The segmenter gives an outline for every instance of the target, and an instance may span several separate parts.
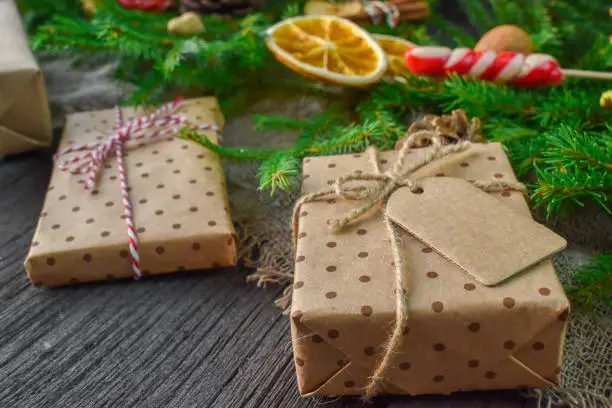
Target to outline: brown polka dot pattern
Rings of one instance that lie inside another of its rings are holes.
[[[331,265],[327,267],[326,266],[326,271],[329,272],[336,272],[337,268],[336,266]]]
[[[503,347],[508,350],[512,350],[513,349],[516,347],[516,343],[512,340],[507,340],[503,343]]]
[[[436,375],[433,377],[433,381],[436,382],[443,382],[445,378],[443,375]]]
[[[493,379],[497,377],[497,374],[495,372],[491,371],[487,371],[485,374],[485,378],[489,379]]]
[[[499,173],[495,173],[494,176],[496,178],[502,178],[504,177],[503,174]]]
[[[85,262],[91,262],[93,259],[92,255],[88,253],[86,254],[84,254],[82,258]]]
[[[433,311],[437,313],[441,313],[444,309],[444,307],[443,303],[439,301],[434,301],[431,306]]]
[[[335,329],[330,329],[327,334],[330,339],[337,339],[340,335],[339,331]]]
[[[543,343],[541,342],[534,342],[532,346],[533,350],[539,351],[544,349],[545,347]]]
[[[337,297],[337,292],[332,291],[325,293],[326,298],[331,299],[333,299]]]
[[[503,306],[509,309],[514,308],[516,304],[516,300],[514,298],[510,297],[505,297],[503,300]]]
[[[438,277],[439,276],[437,272],[433,271],[430,271],[426,273],[426,276],[429,278],[434,279]]]
[[[376,353],[375,348],[370,346],[366,347],[365,347],[363,351],[366,356],[374,356]]]
[[[442,343],[435,343],[433,347],[434,350],[440,352],[445,350],[446,348],[446,346]]]
[[[472,359],[468,361],[468,367],[473,368],[475,368],[479,366],[479,360],[475,359]]]
[[[363,229],[359,229],[356,231],[358,235],[365,235],[367,234],[367,230]]]
[[[478,332],[481,328],[480,324],[477,322],[471,322],[467,327],[468,331],[473,332]]]
[[[465,168],[469,167],[469,163],[465,162],[461,162],[463,163],[460,163],[460,167]]]
[[[318,335],[314,335],[312,338],[312,342],[315,343],[322,343],[324,341],[322,337]]]
[[[538,289],[539,294],[543,296],[549,296],[551,294],[551,290],[549,288],[543,287]]]
[[[295,262],[302,262],[306,259],[304,255],[301,255],[297,257],[296,258]]]
[[[327,242],[326,245],[329,248],[335,248],[337,245],[337,243],[333,241],[329,241],[331,242]]]
[[[399,364],[399,369],[405,371],[409,370],[411,368],[411,364],[408,362],[403,362]]]
[[[361,313],[362,315],[367,317],[372,315],[373,311],[372,307],[366,305],[361,307]]]
[[[422,253],[432,253],[433,251],[434,250],[430,247],[426,247],[421,249]]]
[[[371,280],[370,276],[366,275],[363,275],[359,277],[359,281],[363,283],[366,283],[370,281]]]
[[[299,289],[303,287],[304,286],[304,282],[302,281],[299,281],[295,282],[293,286],[295,290],[296,289]]]
[[[349,380],[345,382],[344,385],[347,388],[351,388],[355,387],[356,383],[354,381],[350,380]]]
[[[362,251],[364,252],[359,252],[358,255],[359,258],[367,258],[369,254],[367,253],[369,252]]]
[[[470,283],[466,283],[465,285],[464,283],[464,289],[467,291],[471,291],[475,290],[476,286],[474,284]]]

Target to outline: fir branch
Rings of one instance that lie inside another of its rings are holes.
[[[297,176],[299,175],[301,162],[292,151],[281,151],[272,155],[262,162],[257,175],[260,179],[259,190],[269,190],[272,196],[278,188],[286,191],[294,189],[297,183]]]
[[[199,133],[189,130],[185,130],[180,133],[178,137],[182,139],[194,142],[201,145],[226,158],[238,160],[265,160],[277,154],[277,150],[268,149],[238,148],[226,148],[211,141],[208,137],[200,135]]]
[[[551,147],[546,151],[543,161],[551,165],[556,165],[561,163],[565,170],[570,167],[585,168],[594,172],[603,172],[602,175],[606,174],[610,182],[604,183],[612,186],[612,130],[600,133],[585,133],[574,130],[562,124],[554,133],[549,133],[547,137],[547,141]]]
[[[612,197],[612,184],[609,183],[609,179],[604,175],[590,172],[581,168],[568,168],[552,166],[543,168],[536,166],[536,172],[538,176],[538,184],[534,190],[531,197],[536,207],[546,205],[546,211],[548,218],[553,213],[558,211],[566,204],[570,202],[581,207],[584,206],[584,201],[588,199],[597,202],[606,212],[611,213],[608,203]]]
[[[367,122],[359,125],[354,124],[340,129],[336,129],[338,133],[342,133],[340,136],[313,144],[304,151],[305,155],[326,155],[345,154],[355,152],[363,151],[370,143],[374,139],[376,134],[380,132],[376,123]]]
[[[569,296],[576,304],[590,306],[595,306],[597,302],[601,302],[608,307],[612,309],[612,254],[602,254],[597,256],[587,265],[579,269],[573,277],[571,284],[565,287]]]

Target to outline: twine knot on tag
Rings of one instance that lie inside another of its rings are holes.
[[[67,171],[73,175],[89,174],[88,179],[84,185],[84,189],[94,192],[104,162],[114,153],[116,157],[121,190],[122,202],[124,209],[123,217],[128,227],[128,242],[132,268],[135,279],[139,279],[143,276],[140,263],[138,236],[135,228],[131,200],[129,194],[130,189],[127,177],[123,148],[126,143],[132,141],[148,141],[165,137],[173,137],[185,128],[196,130],[214,130],[220,138],[221,134],[220,128],[212,124],[189,124],[187,116],[172,114],[175,110],[185,104],[184,98],[178,98],[173,102],[166,104],[149,114],[131,119],[123,124],[122,113],[120,106],[115,107],[115,123],[112,134],[104,141],[66,147],[56,153],[55,160],[70,153],[77,152],[88,152],[60,162],[58,166],[60,170]],[[146,133],[142,132],[153,128],[157,129]]]
[[[355,172],[341,177],[334,181],[331,188],[305,195],[297,201],[293,215],[293,232],[294,246],[297,242],[298,218],[302,206],[306,203],[333,198],[362,201],[363,203],[347,213],[329,221],[333,233],[339,233],[350,224],[357,223],[368,212],[378,206],[382,206],[382,217],[390,237],[396,288],[396,316],[393,330],[384,347],[383,353],[377,364],[363,393],[364,399],[369,399],[381,393],[386,371],[391,367],[394,356],[401,345],[408,318],[408,297],[409,291],[407,275],[408,269],[399,248],[399,238],[393,223],[384,210],[385,205],[394,192],[400,188],[407,188],[415,194],[424,193],[417,180],[411,178],[415,172],[429,164],[450,155],[468,150],[473,142],[466,140],[462,140],[455,144],[448,144],[443,135],[431,129],[420,129],[408,134],[398,153],[396,161],[388,172],[381,173],[378,163],[378,150],[373,146],[368,148],[367,152],[374,167],[374,172],[366,174]],[[469,181],[474,185],[485,192],[507,190],[526,191],[522,183],[493,180]],[[422,159],[406,164],[406,158],[413,148],[429,145],[430,149]]]

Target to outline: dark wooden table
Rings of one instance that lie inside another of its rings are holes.
[[[325,407],[462,408],[506,408],[535,407],[535,400],[525,400],[515,391],[466,393],[449,396],[399,397],[380,398],[366,406],[356,399],[303,399],[298,394],[294,374],[288,321],[272,303],[280,288],[261,290],[245,283],[245,269],[235,269],[178,274],[146,279],[140,282],[125,281],[83,285],[54,289],[39,289],[32,286],[26,277],[22,264],[27,253],[44,197],[51,169],[50,151],[42,151],[0,161],[0,408],[59,407],[221,407],[316,407],[321,405]]]

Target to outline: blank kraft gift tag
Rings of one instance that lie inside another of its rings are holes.
[[[426,178],[419,181],[423,193],[413,193],[407,188],[398,189],[387,202],[386,213],[394,222],[431,247],[441,255],[457,265],[485,285],[490,286],[500,283],[517,273],[564,249],[567,244],[563,238],[528,217],[517,212],[468,182],[457,178],[446,177],[442,178]]]

